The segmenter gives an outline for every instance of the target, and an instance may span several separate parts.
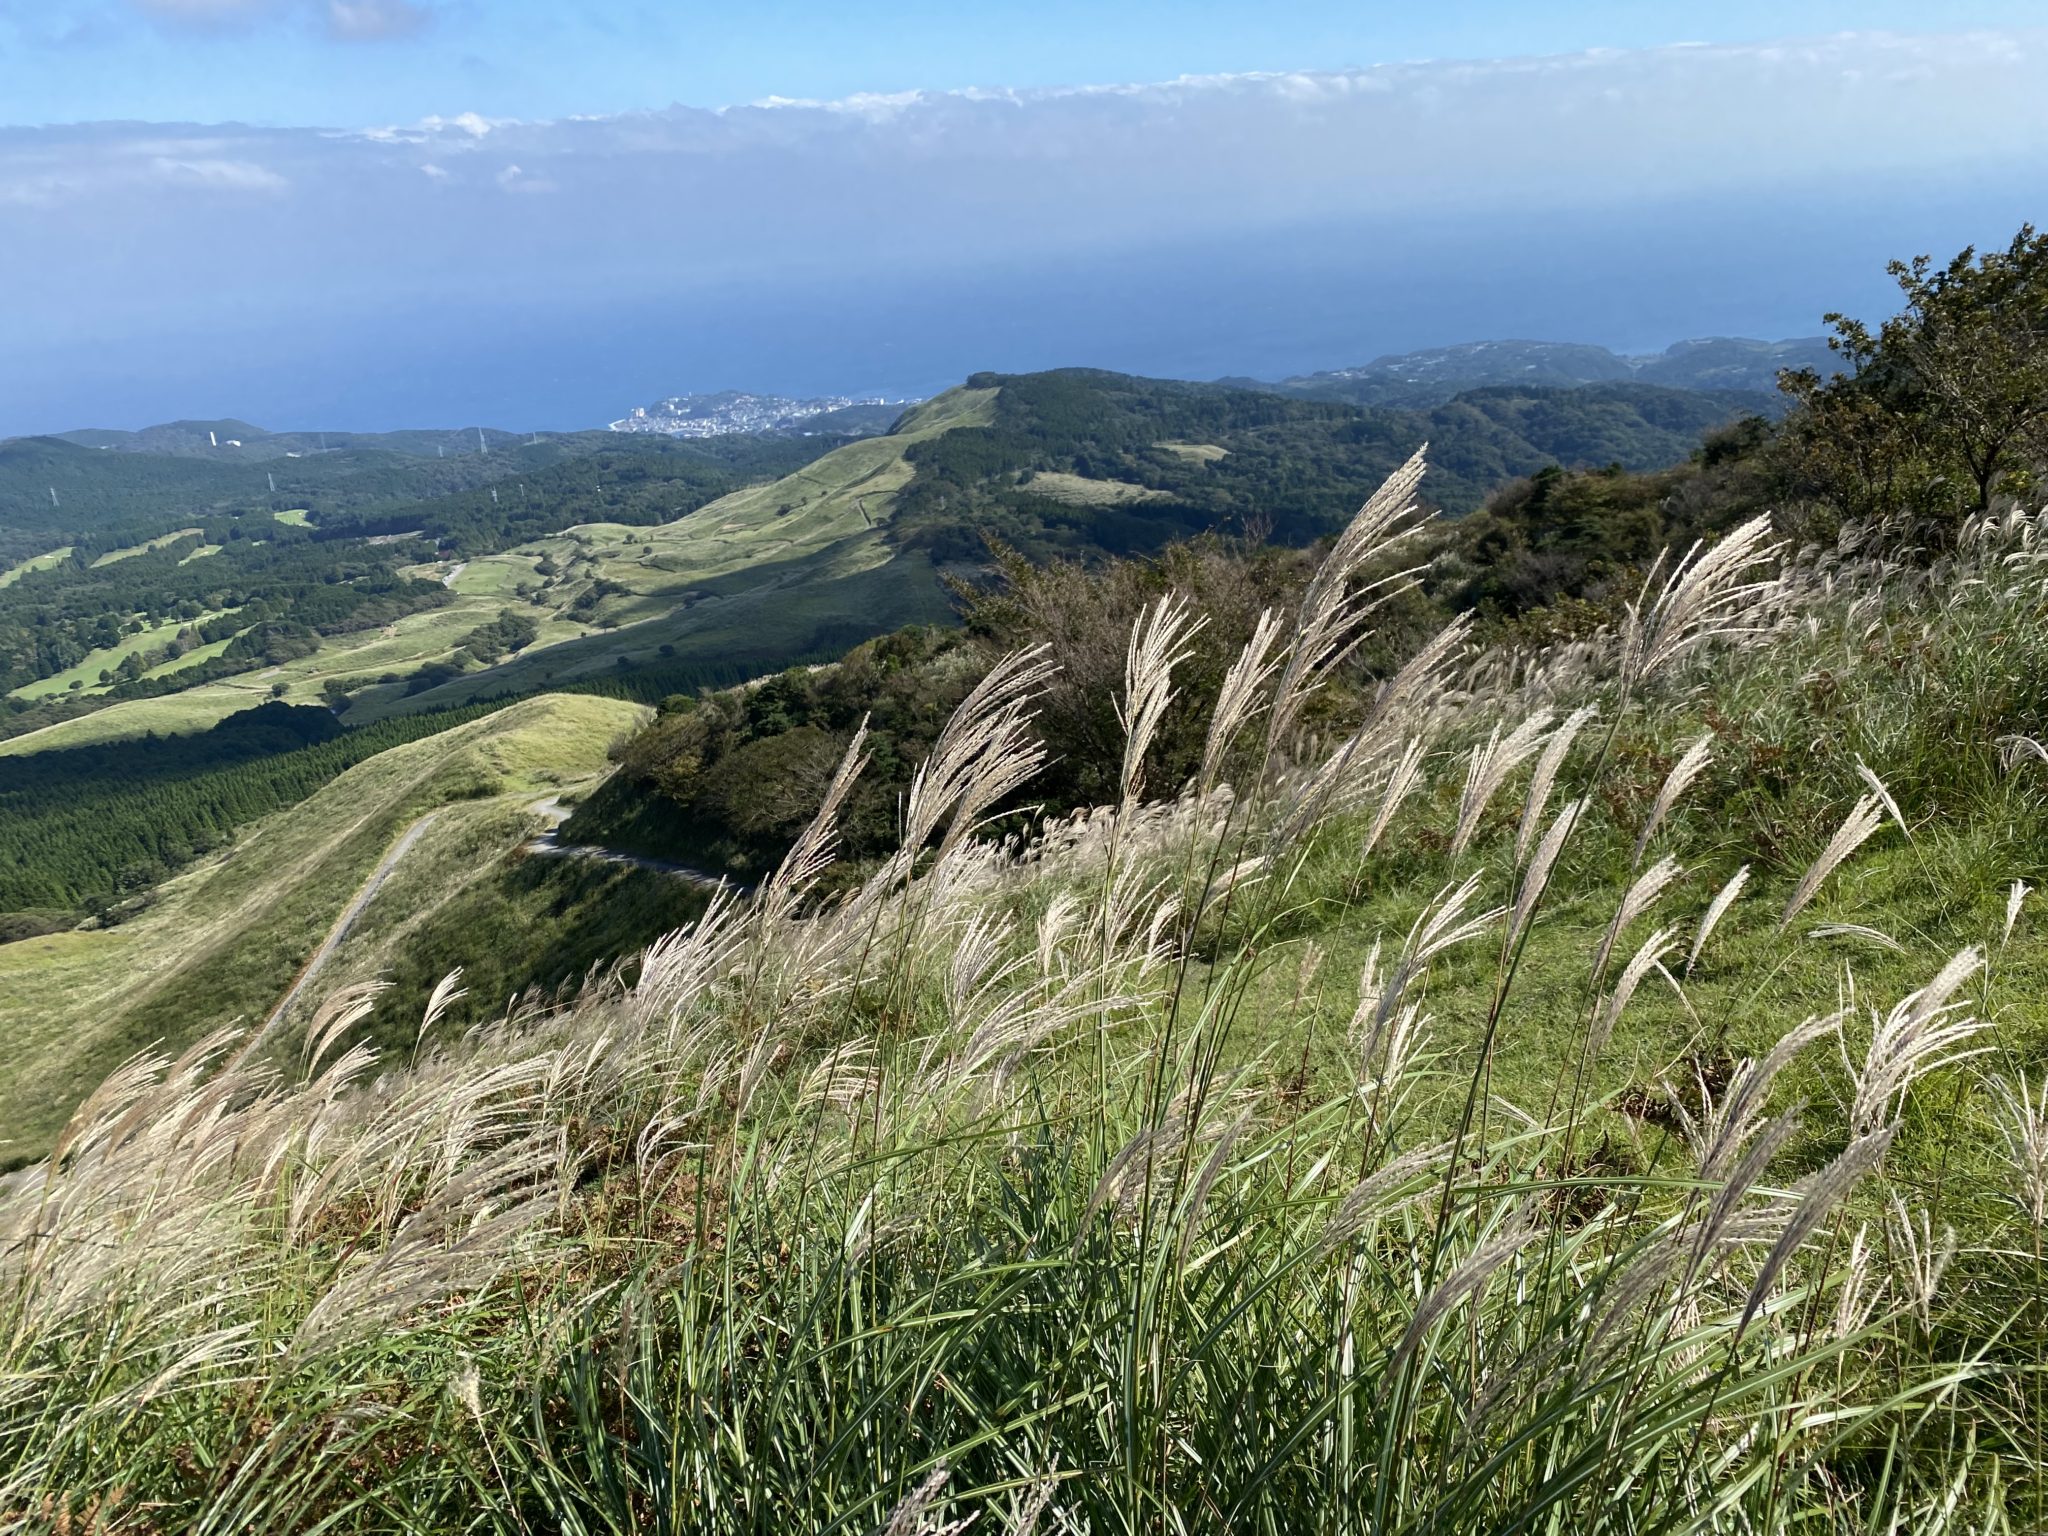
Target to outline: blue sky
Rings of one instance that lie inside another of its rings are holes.
[[[1887,258],[2003,239],[2048,205],[2048,17],[2033,4],[1638,4],[982,3],[643,5],[483,0],[0,0],[0,434],[217,415],[285,426],[590,425],[669,392],[736,387],[799,393],[930,393],[976,370],[1084,364],[1187,377],[1306,372],[1424,346],[1512,335],[1648,350],[1691,335],[1813,335],[1825,310],[1882,313]]]

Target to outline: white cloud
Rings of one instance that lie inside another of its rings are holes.
[[[431,18],[427,8],[414,0],[326,0],[326,23],[330,35],[342,41],[378,41],[411,35],[425,27]]]
[[[275,194],[289,190],[290,182],[274,170],[246,161],[222,159],[181,159],[161,155],[149,161],[150,171],[157,180],[170,186],[241,193]]]
[[[209,30],[245,25],[279,11],[277,0],[130,0],[135,7],[154,19],[169,25]]]
[[[331,39],[346,42],[370,42],[404,37],[422,30],[433,18],[426,0],[128,0],[132,6],[163,25],[198,31],[229,31],[272,21],[316,22]]]

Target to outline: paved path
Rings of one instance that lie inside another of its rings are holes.
[[[408,852],[438,812],[429,812],[410,825],[349,903],[288,991],[265,1019],[259,1038],[275,1026],[325,965],[352,928],[364,909],[404,855]]]

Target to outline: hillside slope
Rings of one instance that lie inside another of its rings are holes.
[[[531,834],[540,819],[518,811],[539,796],[602,773],[607,745],[643,714],[633,705],[600,698],[555,696],[529,700],[431,738],[388,750],[352,768],[307,800],[250,829],[229,851],[169,882],[148,912],[116,928],[52,934],[0,946],[0,1036],[9,1042],[8,1064],[0,1074],[0,1124],[9,1128],[0,1161],[16,1163],[43,1150],[72,1106],[120,1060],[154,1043],[176,1051],[213,1027],[236,1021],[253,1026],[271,1009],[393,846],[430,813],[439,813],[405,858],[445,870],[461,867],[443,854],[481,826],[508,846]]]

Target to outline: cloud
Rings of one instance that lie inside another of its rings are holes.
[[[1366,271],[1404,249],[1432,251],[1438,289],[1457,281],[1482,294],[1541,294],[1679,232],[1695,248],[1733,249],[1732,219],[1748,254],[1692,278],[1742,302],[1763,271],[1810,264],[1919,212],[1935,237],[1885,235],[1880,257],[2011,234],[1934,217],[1990,186],[2023,199],[2048,161],[2048,34],[1861,36],[1750,47],[1696,47],[1334,71],[1223,75],[1053,90],[928,91],[531,121],[479,117],[451,99],[443,116],[377,129],[111,124],[0,130],[0,204],[34,207],[33,239],[0,242],[0,285],[24,348],[214,324],[192,295],[233,291],[237,315],[290,334],[319,315],[381,315],[501,302],[547,325],[581,305],[630,302],[651,315],[759,314],[773,297],[985,276],[996,316],[1010,275],[1053,274],[1085,302],[1089,275],[1145,252],[1228,252],[1244,303],[1290,304],[1295,263],[1342,258]],[[1588,230],[1572,271],[1535,270],[1526,232],[1541,226]],[[1333,303],[1347,314],[1391,299],[1362,280]],[[330,0],[278,0],[305,24],[324,26]],[[1821,235],[1782,211],[1824,203],[1836,212]],[[236,13],[212,0],[213,25]]]
[[[159,156],[149,161],[149,172],[159,181],[170,186],[241,193],[277,194],[289,190],[290,182],[275,170],[246,161],[207,158],[187,159]]]
[[[428,9],[414,0],[326,0],[326,23],[329,34],[338,40],[357,42],[386,40],[407,36],[422,30],[431,19]]]
[[[207,33],[240,30],[265,22],[317,23],[327,37],[341,42],[374,42],[407,37],[420,31],[432,21],[433,13],[425,0],[127,0],[131,5],[162,25]]]
[[[153,19],[170,26],[207,31],[225,30],[244,26],[278,13],[281,9],[276,0],[130,0],[131,4]]]

